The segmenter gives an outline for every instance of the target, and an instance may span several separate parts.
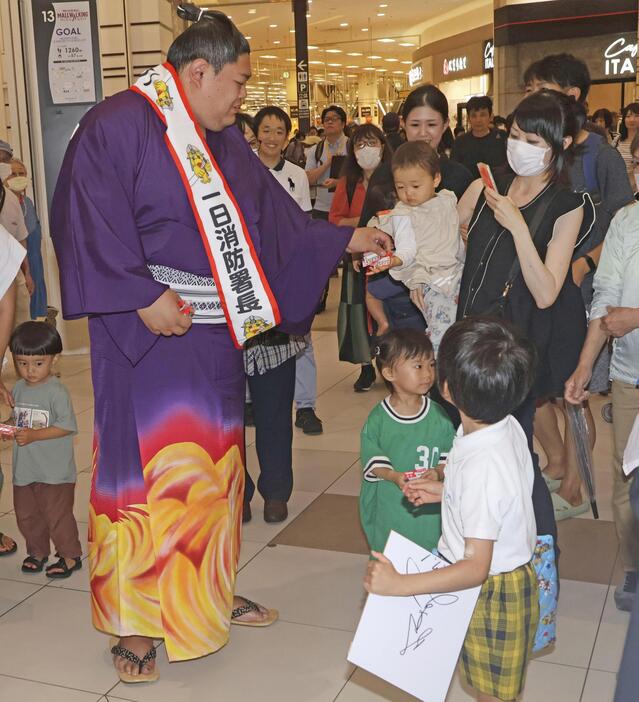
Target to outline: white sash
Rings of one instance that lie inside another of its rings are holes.
[[[172,65],[166,63],[147,70],[131,88],[146,98],[166,127],[165,141],[182,179],[208,258],[230,332],[236,346],[240,349],[247,340],[279,324],[280,318],[278,306],[255,252],[244,218],[230,189],[199,127],[195,122],[178,77]]]

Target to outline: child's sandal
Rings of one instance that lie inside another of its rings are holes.
[[[70,567],[66,563],[65,559],[61,557],[58,561],[47,567],[45,573],[47,577],[59,579],[68,578],[75,571],[81,569],[82,565],[81,558],[79,557],[74,558],[74,565]],[[60,572],[50,572],[58,569],[60,569]]]
[[[22,572],[29,573],[38,573],[42,572],[45,564],[48,560],[48,556],[41,559],[38,559],[32,556],[27,556],[24,560],[21,568]]]

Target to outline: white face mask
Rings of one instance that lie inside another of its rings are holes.
[[[30,182],[30,178],[23,176],[15,176],[17,177],[10,178],[7,182],[8,187],[13,191],[17,193],[23,192],[29,186]]]
[[[376,168],[381,161],[381,151],[379,147],[370,146],[366,146],[361,149],[355,149],[355,156],[358,163],[363,170],[372,170]]]
[[[517,175],[524,176],[534,176],[542,174],[548,167],[549,164],[545,163],[546,154],[550,151],[550,147],[543,147],[531,144],[524,141],[511,138],[507,139],[507,155],[508,161],[512,169]]]
[[[12,173],[12,168],[10,164],[6,163],[0,163],[0,179],[3,183]]]

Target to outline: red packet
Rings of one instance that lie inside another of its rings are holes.
[[[389,256],[380,257],[377,253],[370,252],[366,253],[362,256],[362,267],[369,267],[374,266],[374,267],[386,265],[390,263],[391,257]]]
[[[422,469],[418,470],[408,471],[404,472],[403,475],[405,479],[409,481],[425,477],[425,476],[429,469]]]
[[[14,436],[17,430],[16,426],[5,424],[0,423],[0,435],[9,436]]]
[[[477,165],[481,178],[485,186],[493,191],[497,192],[497,187],[492,173],[490,167],[486,164],[478,161]]]

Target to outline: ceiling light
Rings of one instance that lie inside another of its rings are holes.
[[[412,61],[406,60],[400,62],[403,64],[406,65],[411,65],[412,63]]]
[[[398,70],[397,71],[393,71],[393,74],[399,74],[403,75],[407,72],[404,71]]]
[[[340,63],[328,63],[327,65],[330,67],[342,67],[342,64]]]
[[[340,49],[333,48],[331,49],[325,49],[326,53],[342,53],[342,50]]]
[[[251,40],[252,38],[252,36],[246,35],[244,38],[247,40]]]
[[[386,3],[382,4],[379,4],[380,9],[381,8],[385,8],[388,7],[388,4],[384,4]]]
[[[295,33],[295,29],[291,29],[290,28],[289,33]]]
[[[248,12],[248,14],[256,14],[257,10],[255,9],[249,9]]]
[[[381,43],[394,43],[395,41],[394,39],[390,38],[382,38],[377,40]]]
[[[275,40],[274,39],[273,44],[277,44],[276,45],[281,43],[281,41],[279,40]]]
[[[308,45],[308,47],[306,47],[310,50],[314,50],[319,48],[318,47],[314,45]]]
[[[309,19],[311,18],[311,14],[309,12],[307,15],[306,13],[306,18]]]
[[[416,44],[411,42],[401,42],[400,41],[399,46],[406,47],[412,47],[416,46]]]
[[[341,74],[337,73],[333,72],[334,73],[328,73],[328,76],[335,77],[337,77]]]
[[[376,71],[381,72],[385,72],[388,70],[384,68],[377,68]]]
[[[296,59],[294,58],[287,58],[286,61],[291,62],[296,62]]]
[[[362,28],[361,31],[363,32],[367,32],[370,30],[367,28]]]
[[[346,55],[354,57],[358,57],[364,55],[360,52],[350,52]]]
[[[379,17],[384,17],[385,15],[386,14],[382,12],[378,12],[377,15]]]
[[[348,22],[342,22],[341,24],[340,22],[340,27],[347,27],[349,26]]]
[[[278,57],[274,55],[261,55],[261,58],[266,59],[275,59]]]
[[[356,69],[360,67],[356,65],[355,65],[349,65],[345,68],[350,69]]]
[[[357,74],[347,74],[346,78],[356,78],[358,77]]]
[[[371,67],[365,67],[364,70],[367,71],[375,71],[375,68]]]
[[[269,27],[272,28],[276,28],[279,26],[276,24],[270,24]]]
[[[323,65],[324,63],[323,61],[319,60],[315,60],[313,61],[309,61],[309,64],[316,65]]]
[[[367,58],[371,60],[377,60],[382,58],[381,56],[377,55],[371,55],[367,57]]]
[[[398,62],[398,59],[394,58],[385,58],[387,59],[383,59],[387,62]]]

